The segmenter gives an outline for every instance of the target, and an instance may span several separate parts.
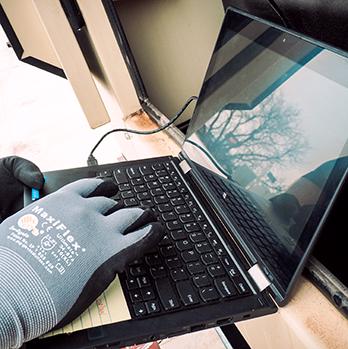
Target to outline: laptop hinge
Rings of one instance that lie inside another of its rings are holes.
[[[248,271],[248,272],[258,287],[260,291],[262,291],[268,287],[271,283],[262,271],[258,264],[254,264]]]
[[[186,160],[182,160],[179,164],[180,167],[184,174],[188,173],[191,169],[191,168],[187,161]]]

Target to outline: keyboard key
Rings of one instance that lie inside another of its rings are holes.
[[[161,163],[155,163],[157,164],[153,164],[152,167],[152,168],[154,171],[159,170],[164,168],[164,165]]]
[[[120,191],[126,191],[131,189],[131,187],[129,183],[123,183],[125,184],[120,184],[118,187]]]
[[[178,257],[173,257],[175,258],[169,258],[165,260],[165,262],[167,265],[169,269],[171,269],[181,267],[182,264]]]
[[[146,266],[138,265],[140,266],[135,266],[130,268],[129,271],[131,276],[138,277],[136,276],[146,275],[147,271],[145,267]]]
[[[210,225],[209,227],[208,223],[202,223],[200,224],[202,229],[205,234],[208,232],[211,232],[212,231]]]
[[[177,297],[173,288],[169,280],[170,279],[159,279],[155,281],[155,285],[161,302],[165,310],[169,310],[174,309],[179,307],[179,303]]]
[[[141,175],[140,171],[136,168],[130,167],[131,168],[127,168],[126,171],[127,174],[130,179],[137,178],[141,177]]]
[[[96,173],[96,177],[99,178],[101,178],[112,177],[113,173],[111,170],[106,170]]]
[[[152,267],[150,268],[150,272],[153,278],[156,279],[162,278],[167,276],[167,273],[164,267],[165,266],[158,266],[156,267]]]
[[[200,243],[196,243],[195,246],[196,251],[201,254],[204,253],[211,252],[212,250],[212,249],[209,243],[207,242],[202,242]]]
[[[215,238],[210,238],[209,241],[211,245],[215,251],[219,256],[225,255],[226,254],[225,249],[221,242],[218,238],[214,237]]]
[[[166,203],[169,201],[168,197],[164,195],[159,195],[161,196],[156,196],[154,199],[155,204],[159,204]]]
[[[176,246],[179,251],[181,252],[183,251],[192,249],[193,245],[191,241],[187,239],[186,239],[176,242]]]
[[[214,279],[214,284],[216,287],[218,291],[223,298],[230,297],[236,295],[237,295],[237,291],[232,282],[227,278],[219,278],[215,280]]]
[[[203,254],[201,258],[204,264],[207,265],[213,264],[218,262],[218,258],[214,255],[216,254],[210,253],[205,253],[207,254]]]
[[[184,199],[181,197],[175,197],[177,198],[172,198],[170,201],[173,206],[184,205],[185,203]]]
[[[184,269],[182,268],[175,268],[170,271],[172,278],[175,282],[178,281],[187,279],[188,277]]]
[[[150,199],[146,199],[148,200],[144,200],[140,201],[140,206],[144,208],[153,208],[154,206],[154,204],[152,200]]]
[[[190,211],[188,207],[186,206],[188,205],[180,205],[175,207],[175,212],[180,215],[181,214],[189,213]]]
[[[205,235],[201,232],[196,232],[189,234],[189,238],[190,238],[192,242],[196,243],[205,241],[206,240]]]
[[[148,181],[147,186],[149,189],[153,189],[160,188],[161,184],[160,185],[159,181],[151,181],[153,182],[149,182]]]
[[[158,188],[150,190],[151,195],[155,196],[160,195],[164,195],[165,193],[165,191],[161,188]]]
[[[183,186],[179,186],[181,187],[178,187],[178,190],[180,194],[185,194],[189,191]]]
[[[138,199],[139,200],[143,201],[144,200],[150,200],[152,198],[150,193],[148,192],[142,192],[140,193],[139,193],[136,195]]]
[[[177,230],[181,228],[182,226],[182,224],[177,220],[172,220],[174,221],[170,221],[166,223],[166,228],[167,226],[168,230]]]
[[[228,273],[231,277],[234,277],[239,275],[239,272],[237,268],[233,262],[230,257],[226,256],[225,257],[221,257],[220,260]]]
[[[135,178],[131,180],[131,183],[133,186],[140,185],[144,184],[144,182],[142,178]]]
[[[151,301],[149,301],[145,303],[146,308],[149,314],[156,313],[160,311],[160,307],[157,301],[155,300]]]
[[[162,187],[165,191],[170,190],[176,189],[176,185],[174,183],[170,182],[168,183],[164,183],[162,186]]]
[[[157,253],[153,254],[152,254],[145,257],[145,261],[147,265],[151,266],[155,266],[160,265],[162,264],[162,260],[161,256]]]
[[[159,177],[158,179],[161,184],[169,183],[171,182],[171,178],[168,176],[161,176],[163,177]]]
[[[195,262],[193,263],[189,263],[187,264],[187,268],[190,274],[193,275],[201,273],[205,271],[205,267],[199,262]]]
[[[139,289],[137,290],[131,291],[129,292],[131,300],[135,303],[136,302],[138,302],[142,300],[142,296],[140,291]]]
[[[117,184],[121,184],[128,183],[128,179],[124,170],[125,169],[117,169],[113,172],[115,180]]]
[[[187,237],[187,232],[182,229],[178,229],[180,230],[175,230],[170,232],[170,235],[172,239],[176,241],[186,239]]]
[[[128,198],[130,199],[125,199],[124,202],[124,206],[127,207],[136,206],[138,205],[138,201],[134,198]]]
[[[212,265],[208,266],[208,272],[212,277],[216,277],[223,276],[225,275],[225,271],[223,267],[221,265],[217,264],[216,265]]]
[[[195,207],[196,206],[196,202],[193,200],[190,194],[186,194],[183,196],[186,203],[191,210],[191,207]]]
[[[173,212],[166,212],[161,215],[162,219],[166,222],[168,221],[172,221],[177,219],[177,215]]]
[[[190,208],[191,212],[195,215],[199,215],[200,213],[202,216],[202,213],[200,209],[199,209],[197,205],[191,205]]]
[[[145,183],[146,182],[151,182],[156,180],[157,179],[155,174],[152,174],[144,176]]]
[[[133,305],[134,312],[137,317],[143,316],[147,314],[147,311],[145,306],[144,303],[137,303]]]
[[[140,185],[134,187],[134,191],[137,193],[139,193],[147,191],[147,186],[144,184]]]
[[[138,283],[136,279],[137,278],[128,278],[126,281],[127,286],[129,290],[133,290],[137,288],[138,288]]]
[[[181,281],[176,284],[177,290],[179,294],[179,296],[181,300],[185,306],[191,305],[199,303],[199,298],[190,281],[188,280],[186,281]]]
[[[179,216],[180,221],[183,223],[187,223],[194,222],[195,220],[194,216],[192,215],[194,214],[188,213],[187,214],[183,214]]]
[[[166,258],[168,257],[172,257],[176,256],[177,253],[175,247],[172,245],[168,245],[170,246],[161,247],[160,250],[161,254]]]
[[[175,198],[180,196],[180,193],[175,189],[173,190],[167,190],[166,193],[167,195],[170,199]]]
[[[217,300],[219,297],[219,295],[216,290],[215,287],[211,286],[209,287],[205,287],[200,289],[200,295],[203,300],[203,301],[208,302],[215,300]]]
[[[162,204],[158,205],[158,208],[159,212],[163,213],[164,212],[168,212],[172,211],[172,206],[170,204],[166,203],[167,204]]]
[[[147,276],[142,276],[137,278],[137,282],[139,287],[142,288],[150,285],[150,282]]]
[[[245,295],[251,293],[251,291],[249,287],[245,281],[241,276],[238,276],[234,278],[233,277],[233,281],[237,289],[240,294]]]
[[[185,263],[194,262],[192,261],[197,261],[199,259],[199,255],[193,250],[189,250],[181,253],[181,257],[182,257]]]
[[[226,251],[224,247],[221,245],[221,247],[215,247],[214,249],[216,253],[219,257],[225,255],[226,255]]]
[[[226,268],[228,274],[233,278],[240,275],[237,268],[235,267],[228,267],[230,268]]]
[[[143,176],[152,174],[153,172],[153,170],[150,165],[144,165],[140,167],[139,170],[140,172]]]
[[[193,232],[201,230],[200,229],[200,228],[198,224],[199,223],[193,222],[192,223],[188,223],[184,225],[185,230],[189,233]]]
[[[134,197],[134,193],[130,190],[126,191],[122,191],[121,193],[121,197],[124,199],[128,198],[132,198]]]
[[[204,213],[194,213],[195,220],[198,222],[203,222],[205,219],[204,215],[202,214]]]
[[[167,170],[163,169],[161,170],[157,170],[155,173],[157,177],[160,177],[168,175],[168,174]]]
[[[150,287],[145,287],[147,288],[140,289],[143,300],[146,301],[150,300],[155,299],[155,295],[154,290]]]
[[[193,277],[193,281],[196,286],[200,288],[203,287],[205,287],[211,285],[211,280],[207,274],[205,273],[203,274],[197,275]]]

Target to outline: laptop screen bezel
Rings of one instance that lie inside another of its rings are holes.
[[[348,169],[347,169],[337,185],[329,202],[321,218],[316,220],[316,227],[308,245],[305,250],[301,259],[286,289],[282,288],[278,282],[274,280],[268,289],[273,298],[279,306],[283,306],[288,303],[295,285],[303,270],[317,240],[321,230],[323,227],[337,196],[348,176]],[[225,18],[222,24],[222,30],[230,12],[233,12],[264,24],[287,33],[307,42],[348,58],[348,53],[313,39],[309,37],[283,27],[240,10],[230,5],[226,10]],[[247,246],[247,254],[249,257],[252,265],[255,261],[262,265],[263,263],[262,259],[256,254],[251,251],[255,251],[253,247],[248,248],[251,244],[243,240],[238,236],[236,236],[232,228],[231,234],[232,232],[234,238],[238,240],[241,246]],[[212,199],[212,196],[199,184],[202,183],[202,178],[187,154],[184,149],[185,142],[184,144],[181,153],[184,159],[186,159],[190,164],[192,169],[191,174],[196,179],[198,187],[202,187],[202,191],[207,194],[207,198]],[[220,216],[218,206],[215,211],[218,213],[219,218],[224,222],[223,214]],[[312,224],[315,219],[312,215],[307,224]],[[186,143],[190,135],[189,128],[185,140]],[[327,181],[330,181],[332,173]]]

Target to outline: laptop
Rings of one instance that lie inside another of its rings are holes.
[[[27,348],[88,348],[112,346],[117,347],[146,342],[271,314],[287,303],[336,197],[346,180],[348,167],[347,116],[348,84],[348,58],[346,54],[230,7],[226,14],[179,157],[165,157],[49,172],[45,173],[46,181],[41,197],[70,182],[84,177],[100,177],[117,182],[120,191],[114,200],[122,201],[124,206],[141,206],[154,208],[165,227],[165,235],[162,241],[142,258],[131,263],[118,277],[119,293],[128,315],[118,321],[88,328],[79,325],[78,330],[37,339],[27,344]],[[25,194],[26,203],[36,199],[29,190]],[[115,293],[107,296],[110,302],[116,300]]]

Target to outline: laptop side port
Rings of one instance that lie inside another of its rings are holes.
[[[224,319],[223,319],[216,321],[216,326],[221,326],[232,322],[232,318],[226,318]]]
[[[202,330],[206,328],[206,325],[204,324],[201,324],[197,325],[191,326],[191,330],[192,332],[197,331],[198,331]]]

